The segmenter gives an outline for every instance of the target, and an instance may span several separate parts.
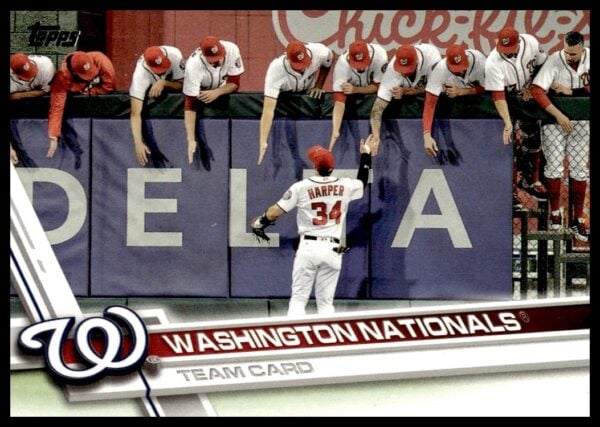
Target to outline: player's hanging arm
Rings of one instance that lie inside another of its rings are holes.
[[[382,121],[382,116],[383,112],[389,103],[381,98],[377,97],[373,105],[370,115],[371,135],[369,135],[372,139],[372,143],[370,144],[371,152],[372,156],[376,156],[378,152],[378,148],[380,141],[380,136]]]
[[[266,152],[268,148],[268,140],[274,117],[277,99],[265,96],[263,103],[263,109],[260,121],[259,151],[258,164],[259,166],[261,164],[265,156]]]

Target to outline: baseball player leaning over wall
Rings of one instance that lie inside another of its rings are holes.
[[[474,49],[467,49],[455,44],[448,47],[446,51],[446,57],[437,63],[434,67],[427,82],[423,112],[424,147],[427,154],[433,157],[437,156],[438,150],[437,143],[431,134],[432,125],[438,98],[442,95],[451,98],[463,96],[481,95],[484,91],[483,85],[486,58],[482,53]]]
[[[329,150],[315,144],[307,152],[307,156],[313,164],[317,174],[294,184],[287,190],[279,201],[270,207],[259,217],[252,220],[251,227],[254,234],[260,239],[268,240],[263,228],[273,224],[283,214],[297,207],[297,223],[300,242],[294,259],[291,296],[287,316],[303,316],[314,284],[318,314],[329,314],[335,311],[333,303],[336,288],[341,269],[342,257],[347,248],[340,245],[343,228],[350,201],[362,198],[367,183],[371,162],[372,134],[365,140],[361,139],[360,146],[361,155],[357,179],[339,178],[331,175],[335,164],[334,156]]]
[[[20,52],[11,56],[10,61],[10,100],[14,101],[26,98],[37,97],[47,94],[50,90],[50,84],[57,70],[49,57],[40,55],[26,55]]]
[[[435,64],[441,60],[441,55],[437,47],[427,43],[413,45],[403,45],[398,48],[395,55],[390,61],[385,72],[377,93],[377,98],[374,103],[370,115],[370,123],[373,136],[373,156],[377,155],[379,146],[383,112],[392,99],[399,100],[406,96],[414,96],[424,92],[430,74]]]
[[[490,92],[497,111],[504,122],[504,128],[502,138],[504,144],[510,144],[514,136],[519,138],[520,146],[515,148],[513,172],[513,208],[518,209],[523,208],[517,197],[517,185],[522,188],[538,200],[546,200],[547,191],[539,179],[539,169],[541,157],[540,131],[538,122],[534,120],[515,120],[514,129],[506,98],[506,93],[521,97],[525,102],[532,99],[530,85],[535,75],[541,66],[546,60],[547,54],[541,50],[538,40],[534,36],[527,34],[521,34],[512,27],[505,27],[499,33],[496,47],[490,52],[486,60],[485,69],[485,89]],[[523,174],[522,179],[518,181],[517,168],[517,163]]]
[[[62,133],[62,125],[63,115],[68,93],[87,95],[94,95],[107,94],[114,91],[116,74],[111,60],[103,53],[99,51],[84,52],[76,51],[66,56],[55,76],[51,85],[50,107],[48,117],[48,132],[50,146],[46,157],[53,157],[58,145],[58,139]]]
[[[347,96],[358,94],[363,95],[376,93],[388,63],[387,53],[382,46],[374,43],[369,43],[359,40],[350,44],[348,50],[342,53],[335,64],[333,75],[333,99],[334,103],[332,115],[332,134],[330,140],[329,150],[332,150],[340,134],[340,129],[345,110]]]
[[[333,62],[333,52],[322,43],[304,43],[298,40],[294,40],[289,42],[286,48],[286,53],[274,59],[269,65],[265,79],[263,109],[260,121],[259,152],[258,165],[262,163],[268,147],[268,140],[274,116],[276,105],[280,92],[306,92],[315,99],[320,99],[323,93],[323,85],[328,75]]]
[[[24,53],[18,52],[10,57],[10,92],[9,99],[11,102],[29,98],[42,96],[47,94],[50,90],[50,85],[56,71],[55,67],[50,58],[40,55],[25,55]],[[10,159],[13,164],[18,164],[23,151],[19,141],[11,133],[10,138]],[[14,143],[17,147],[12,147]]]
[[[241,76],[245,71],[239,47],[235,43],[219,39],[213,36],[206,36],[201,40],[200,45],[188,58],[186,65],[183,89],[185,100],[184,120],[186,133],[188,152],[188,163],[191,164],[197,148],[196,133],[196,127],[197,109],[199,105],[212,103],[222,96],[239,91]]]
[[[533,81],[532,93],[537,103],[556,119],[557,123],[544,125],[542,129],[542,147],[546,162],[544,173],[547,180],[550,208],[550,226],[554,231],[562,227],[562,219],[560,209],[560,196],[561,180],[563,176],[565,150],[568,159],[570,180],[569,185],[573,210],[573,218],[569,218],[569,225],[579,241],[587,241],[589,236],[585,228],[583,209],[589,171],[590,121],[572,121],[552,103],[545,93],[550,90],[554,95],[577,96],[590,96],[590,49],[585,47],[583,36],[578,32],[573,31],[565,35],[563,49],[552,54],[544,64]]]
[[[142,167],[146,164],[151,151],[144,142],[142,132],[142,113],[144,100],[147,96],[151,98],[158,98],[166,90],[181,91],[183,83],[185,64],[181,51],[177,47],[163,45],[165,46],[152,46],[147,48],[137,61],[133,74],[129,92],[131,109],[130,116],[130,121],[137,161]]]

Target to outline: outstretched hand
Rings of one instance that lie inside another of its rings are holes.
[[[361,138],[360,143],[360,153],[364,153],[371,154],[374,152],[375,148],[374,149],[375,138],[373,134],[369,134],[365,140]]]

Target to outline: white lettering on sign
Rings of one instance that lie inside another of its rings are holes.
[[[198,331],[186,331],[163,333],[159,334],[160,339],[166,346],[161,345],[155,349],[161,356],[168,357],[261,350],[282,350],[295,348],[326,347],[331,345],[366,344],[384,343],[426,339],[438,337],[459,337],[500,334],[518,332],[523,328],[512,312],[499,312],[494,314],[482,313],[456,314],[450,315],[335,322],[319,324],[304,324],[256,327],[232,328]]]
[[[181,168],[167,169],[152,169],[133,168],[128,169],[127,184],[127,246],[158,246],[163,247],[167,246],[176,247],[182,246],[182,232],[145,232],[145,217],[147,213],[177,213],[177,199],[150,199],[145,197],[145,186],[146,182],[163,183],[180,183],[182,178]]]
[[[393,241],[391,247],[407,248],[417,228],[428,229],[446,229],[449,234],[455,248],[472,248],[471,242],[459,211],[454,200],[452,193],[441,169],[424,169],[412,195]],[[430,192],[433,196],[442,214],[422,214],[423,210],[427,202]]]
[[[87,216],[87,197],[84,189],[77,179],[73,175],[59,169],[49,168],[16,168],[17,171],[29,198],[33,203],[34,197],[34,182],[49,182],[58,185],[65,193],[67,197],[67,215],[65,221],[61,226],[51,230],[45,230],[49,243],[55,245],[67,241],[75,236],[82,228]]]

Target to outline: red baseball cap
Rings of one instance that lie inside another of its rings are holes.
[[[37,65],[29,59],[29,57],[23,53],[19,52],[11,56],[10,61],[10,67],[14,74],[20,79],[25,81],[29,81],[37,75],[38,71]]]
[[[519,38],[519,32],[515,29],[511,27],[504,27],[499,33],[496,48],[500,53],[506,54],[510,54],[514,53],[518,50]]]
[[[151,46],[146,49],[143,55],[146,63],[151,70],[155,73],[159,75],[164,73],[168,71],[171,66],[171,62],[166,53],[163,49],[158,46]]]
[[[72,54],[71,61],[71,68],[74,74],[86,81],[91,81],[97,76],[99,71],[90,55],[81,51],[77,51]]]
[[[215,62],[221,59],[225,56],[225,51],[224,47],[221,43],[216,37],[212,36],[207,36],[201,40],[200,47],[202,52],[206,59],[211,62]]]
[[[415,48],[411,45],[402,45],[396,51],[394,67],[396,71],[402,74],[412,74],[416,70],[417,66],[417,53]]]
[[[367,68],[371,60],[367,43],[363,41],[356,41],[350,44],[349,49],[348,61],[351,67],[358,69],[362,69]]]
[[[452,73],[460,73],[467,70],[469,64],[465,49],[459,45],[453,44],[447,48],[446,53],[446,60],[448,68]]]
[[[286,55],[291,64],[294,69],[301,69],[305,68],[309,66],[311,62],[311,58],[305,45],[302,41],[294,40],[289,42],[286,48]]]
[[[316,169],[333,169],[335,166],[335,159],[333,155],[330,151],[323,147],[319,145],[312,145],[307,151],[307,157],[313,164]]]

